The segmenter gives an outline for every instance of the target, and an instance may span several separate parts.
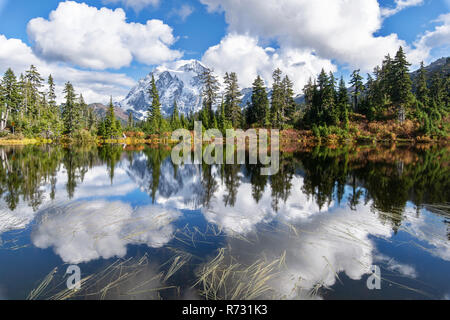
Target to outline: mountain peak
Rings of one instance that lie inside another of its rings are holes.
[[[149,93],[151,77],[155,77],[156,86],[160,95],[161,109],[163,115],[168,116],[172,113],[175,100],[179,108],[180,113],[186,114],[199,111],[202,107],[202,99],[201,94],[203,85],[201,79],[202,74],[208,68],[197,60],[180,60],[175,62],[164,64],[155,68],[147,77],[139,81],[137,85],[133,88],[124,100],[118,104],[125,111],[132,111],[136,118],[143,119],[146,115],[148,106],[152,103]]]

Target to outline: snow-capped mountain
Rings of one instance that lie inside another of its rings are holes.
[[[152,74],[154,77],[160,97],[162,115],[166,116],[171,115],[174,103],[176,100],[180,113],[187,115],[190,111],[194,112],[199,111],[202,107],[202,86],[201,75],[207,68],[200,62],[196,60],[181,60],[168,65],[159,66],[152,72],[143,79],[132,89],[124,100],[119,103],[119,106],[126,112],[132,111],[136,118],[142,119],[146,114],[147,109],[152,101],[148,92],[151,85]]]
[[[131,90],[124,100],[117,105],[126,113],[132,112],[137,119],[141,119],[145,118],[148,107],[152,101],[149,92],[152,76],[154,76],[156,84],[160,97],[161,109],[163,116],[170,116],[173,111],[174,102],[176,101],[179,109],[180,114],[188,115],[191,112],[199,112],[202,108],[202,92],[203,86],[201,78],[204,71],[208,68],[197,60],[181,60],[169,64],[160,66],[156,68],[149,74],[145,78],[140,80]],[[243,109],[251,102],[252,88],[243,88],[241,91],[241,105]],[[294,98],[297,103],[303,103],[304,99],[303,95],[299,95]],[[272,92],[269,87],[267,90],[269,99],[271,98]]]

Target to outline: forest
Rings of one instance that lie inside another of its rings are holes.
[[[18,140],[26,138],[46,139],[50,141],[103,141],[123,139],[130,136],[144,138],[166,135],[179,128],[193,129],[195,121],[202,121],[204,129],[215,128],[224,131],[231,128],[273,128],[289,131],[306,132],[316,139],[336,137],[341,141],[367,136],[375,136],[383,140],[412,139],[419,141],[446,140],[449,133],[449,110],[450,86],[449,57],[443,70],[429,74],[422,63],[416,77],[411,77],[409,63],[401,46],[394,57],[387,55],[379,66],[364,78],[359,69],[352,72],[348,85],[341,76],[338,80],[333,73],[327,73],[323,70],[316,78],[310,78],[303,90],[304,102],[298,104],[294,99],[294,82],[279,69],[273,71],[273,85],[268,89],[260,75],[253,82],[251,100],[242,108],[242,95],[238,83],[238,75],[234,72],[226,73],[224,78],[225,90],[221,92],[219,82],[211,69],[202,74],[203,88],[203,107],[200,112],[184,115],[179,113],[176,100],[171,117],[162,117],[160,100],[154,77],[148,93],[152,102],[148,107],[148,117],[143,120],[136,120],[130,112],[126,124],[116,118],[112,96],[105,117],[99,117],[85,102],[82,93],[78,93],[70,82],[65,83],[63,103],[58,104],[52,74],[45,80],[33,64],[28,71],[17,76],[11,68],[5,72],[0,85],[0,140]]]

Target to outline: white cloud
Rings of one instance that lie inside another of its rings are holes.
[[[330,60],[320,58],[310,50],[300,49],[285,47],[278,49],[274,49],[269,47],[264,48],[259,45],[257,38],[245,35],[229,34],[217,45],[209,48],[205,53],[201,61],[209,67],[214,69],[216,73],[222,76],[227,72],[237,72],[241,87],[250,87],[258,74],[265,80],[267,85],[271,85],[272,81],[272,73],[278,67],[294,81],[296,92],[301,92],[309,77],[316,75],[323,68],[328,71],[336,71],[336,68]]]
[[[450,12],[439,16],[434,22],[438,23],[434,30],[425,32],[415,43],[417,50],[413,53],[420,57],[429,57],[430,53],[433,48],[437,48],[441,47],[450,46]]]
[[[126,7],[130,7],[134,9],[137,12],[148,6],[158,6],[160,1],[158,0],[105,0],[101,1],[105,4],[112,3],[121,3]]]
[[[224,11],[230,33],[245,34],[262,39],[276,40],[281,48],[292,48],[314,52],[320,57],[326,59],[334,59],[343,64],[347,64],[351,68],[360,68],[367,72],[380,62],[387,53],[394,55],[400,45],[404,46],[407,52],[411,50],[404,41],[400,40],[396,34],[392,34],[385,36],[376,36],[375,33],[381,28],[383,20],[380,7],[376,0],[320,0],[316,1],[302,0],[268,0],[264,1],[254,0],[243,1],[223,0],[200,0],[203,4],[207,5],[209,11]]]
[[[178,16],[182,22],[186,21],[187,18],[194,12],[194,8],[192,6],[188,5],[182,5],[181,7],[172,10],[169,15],[172,16]]]
[[[80,70],[60,63],[52,62],[48,62],[35,55],[30,47],[19,39],[9,39],[0,34],[0,73],[4,73],[8,68],[12,68],[17,76],[29,69],[31,64],[35,65],[43,77],[47,78],[49,74],[52,74],[57,85],[58,101],[62,101],[62,89],[65,82],[70,81],[74,85],[77,92],[82,93],[87,103],[100,102],[106,103],[111,95],[117,100],[121,99],[136,82],[124,74],[99,71],[94,71]]]
[[[394,15],[399,12],[409,7],[418,6],[423,4],[425,0],[395,0],[395,7],[393,8],[383,8],[381,9],[381,13],[383,17],[388,17]]]
[[[146,64],[157,64],[182,57],[182,52],[168,48],[177,41],[172,32],[172,28],[165,24],[160,20],[149,20],[144,24],[126,22],[126,15],[123,9],[119,8],[115,10],[104,8],[91,7],[84,3],[78,3],[71,1],[59,3],[56,10],[51,12],[48,20],[43,18],[36,18],[29,21],[27,29],[29,37],[33,42],[35,51],[41,56],[50,61],[63,61],[83,67],[97,69],[118,68],[129,66],[133,59]]]
[[[122,202],[93,201],[89,202],[80,201],[61,207],[53,207],[41,213],[43,215],[33,231],[31,236],[33,244],[39,248],[53,247],[55,252],[67,263],[79,263],[86,262],[100,258],[106,259],[114,257],[123,257],[127,252],[127,244],[145,244],[150,247],[157,248],[162,247],[172,239],[175,229],[170,223],[182,214],[177,211],[164,209],[154,206],[143,207],[133,210],[130,205]]]

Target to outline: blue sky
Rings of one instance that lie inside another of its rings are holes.
[[[150,72],[156,65],[173,63],[178,60],[197,59],[214,69],[219,77],[227,71],[237,71],[242,87],[249,86],[256,75],[260,74],[270,86],[271,71],[278,66],[296,82],[296,91],[300,91],[306,80],[324,68],[346,77],[356,67],[368,73],[387,53],[394,54],[399,45],[403,45],[414,68],[421,60],[430,62],[442,56],[450,56],[450,0],[316,0],[249,0],[245,1],[223,0],[116,0],[68,1],[0,0],[0,73],[11,67],[18,73],[23,72],[31,63],[36,64],[43,75],[53,74],[60,88],[65,81],[70,81],[92,102],[98,101],[105,102],[110,94],[119,101],[135,82]]]

